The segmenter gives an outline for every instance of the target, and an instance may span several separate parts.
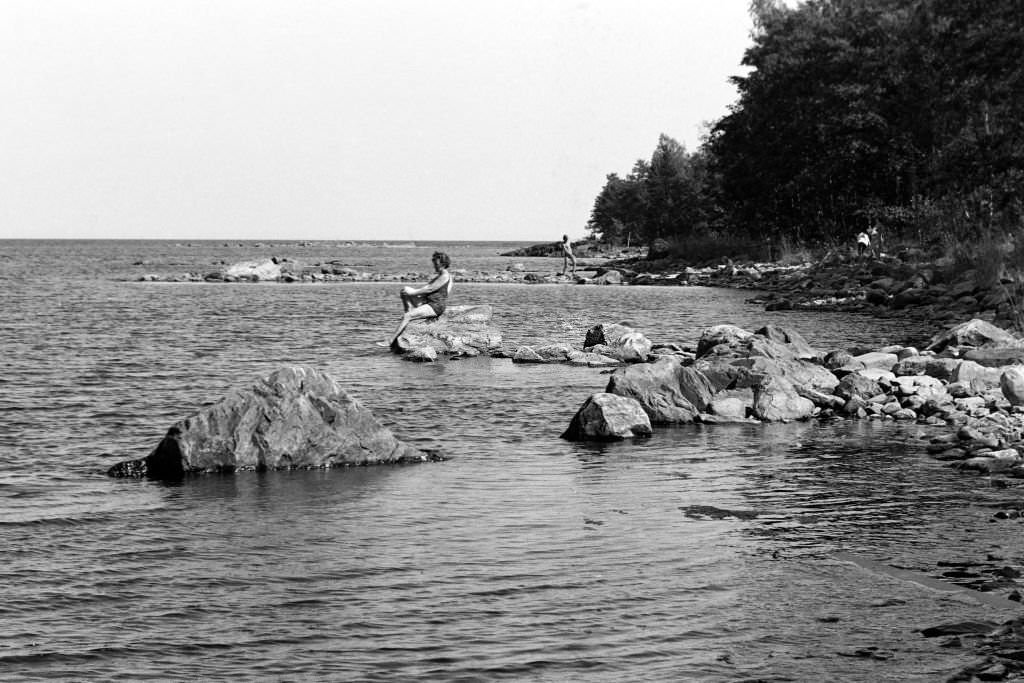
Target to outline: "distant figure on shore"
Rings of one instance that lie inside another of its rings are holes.
[[[856,238],[857,255],[859,258],[864,256],[866,253],[870,251],[871,243],[870,237],[866,231],[861,231]]]
[[[878,224],[876,223],[868,230],[869,242],[869,252],[871,256],[876,257],[881,256],[882,250],[881,236]]]
[[[561,246],[563,257],[563,268],[560,275],[565,275],[566,273],[567,267],[571,265],[571,274],[575,274],[576,260],[572,250],[572,246],[567,235],[563,235]]]
[[[407,286],[402,288],[400,295],[403,304],[404,314],[389,342],[380,342],[379,346],[392,346],[412,320],[434,318],[443,314],[446,309],[447,300],[453,285],[453,280],[448,270],[450,263],[450,258],[445,252],[437,251],[432,256],[432,264],[437,274],[423,287],[417,288]]]

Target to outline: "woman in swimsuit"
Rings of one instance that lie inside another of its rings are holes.
[[[400,294],[405,312],[393,336],[387,345],[393,346],[406,327],[412,320],[438,317],[445,312],[448,295],[454,283],[447,269],[450,265],[450,258],[445,252],[435,252],[432,257],[433,266],[437,274],[424,286],[419,288],[403,287]]]

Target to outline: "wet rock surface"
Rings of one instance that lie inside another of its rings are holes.
[[[502,333],[491,324],[494,309],[488,305],[470,306],[450,306],[440,317],[412,321],[391,347],[394,352],[402,354],[404,359],[417,362],[432,362],[441,357],[470,357],[488,353],[501,347]]]
[[[399,440],[358,401],[352,397],[329,375],[310,367],[287,366],[245,388],[232,391],[216,403],[171,426],[166,435],[146,458],[118,463],[108,471],[109,476],[172,479],[199,473],[326,468],[374,464],[397,464],[442,459],[437,453],[420,450]]]
[[[652,432],[650,421],[639,402],[631,398],[607,393],[596,393],[587,399],[576,414],[561,438],[572,441],[599,440],[607,441],[624,439],[634,437],[649,437]]]

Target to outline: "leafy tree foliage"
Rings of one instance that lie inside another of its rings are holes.
[[[662,135],[649,161],[638,161],[627,178],[611,174],[594,204],[588,228],[610,242],[682,238],[709,231],[754,237],[773,235],[799,240],[848,240],[868,223],[879,222],[908,237],[966,240],[982,234],[1020,230],[1024,219],[1024,11],[1023,0],[808,0],[792,8],[776,0],[751,0],[750,7],[756,29],[743,61],[749,72],[734,78],[740,96],[727,115],[714,124],[702,149],[691,155],[667,135]]]
[[[791,10],[765,0],[752,4],[760,28],[744,58],[750,74],[734,79],[741,96],[728,115],[716,124],[709,139],[710,156],[721,179],[720,198],[734,228],[814,239],[847,239],[869,221],[881,220],[904,232],[939,221],[943,226],[977,230],[980,225],[1019,225],[1022,170],[1024,166],[1024,92],[1021,88],[1024,50],[1024,6],[1017,0],[960,1],[926,0],[810,0]]]
[[[669,136],[662,134],[649,162],[641,159],[636,162],[630,174],[624,179],[614,174],[608,175],[605,185],[597,197],[588,224],[590,231],[604,241],[619,244],[635,242],[649,243],[655,239],[679,237],[704,228],[713,212],[706,187],[707,165],[703,153],[689,154],[682,145]]]

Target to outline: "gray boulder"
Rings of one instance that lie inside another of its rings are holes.
[[[651,353],[652,343],[646,336],[630,327],[622,324],[599,324],[589,329],[584,342],[584,350],[617,359],[624,362],[645,362]]]
[[[836,396],[844,400],[848,400],[854,398],[868,399],[882,393],[882,388],[876,380],[870,378],[859,372],[853,372],[843,377],[834,389],[832,393]]]
[[[569,365],[595,367],[616,367],[621,365],[623,361],[597,353],[589,352],[573,351],[570,355],[568,361]]]
[[[152,452],[144,459],[119,463],[109,470],[110,476],[147,476],[152,478],[175,479],[191,473],[277,470],[299,468],[328,468],[341,466],[425,461],[440,458],[434,453],[420,450],[400,441],[355,399],[348,395],[332,377],[311,367],[289,366],[278,370],[247,388],[232,391],[219,401],[190,417],[175,423]]]
[[[896,353],[888,353],[873,351],[852,357],[844,366],[838,369],[841,372],[849,372],[866,369],[873,368],[891,371],[898,363],[899,359]]]
[[[951,383],[981,383],[990,388],[994,388],[1000,386],[1000,378],[1003,373],[1002,369],[987,367],[971,361],[961,361],[956,367],[950,379]]]
[[[587,330],[584,342],[584,347],[591,347],[599,345],[613,346],[618,342],[621,337],[634,331],[632,327],[619,323],[602,323],[593,326]]]
[[[970,360],[982,365],[990,367],[998,367],[1010,365],[1019,365],[1024,364],[1024,346],[1020,347],[995,347],[972,349],[964,353],[962,357],[966,360]]]
[[[238,263],[230,266],[224,271],[225,278],[258,281],[278,280],[282,274],[282,267],[276,259],[267,259],[262,261],[255,261]]]
[[[733,365],[747,368],[753,375],[772,376],[782,376],[795,384],[804,385],[819,391],[830,392],[838,385],[839,379],[828,369],[809,361],[778,359],[774,359],[763,357],[752,357],[750,358],[741,358],[731,361]]]
[[[702,333],[698,343],[696,352],[698,357],[704,356],[715,347],[724,344],[728,346],[737,346],[752,336],[752,333],[735,325],[727,324],[721,324],[705,329]]]
[[[623,273],[617,270],[608,270],[602,274],[588,281],[590,284],[603,285],[618,285],[623,283]]]
[[[764,421],[786,421],[806,419],[812,416],[815,411],[815,405],[811,400],[799,395],[792,383],[782,376],[775,376],[767,378],[754,389],[753,416]]]
[[[797,358],[806,359],[811,359],[819,357],[820,353],[810,346],[802,336],[797,332],[789,328],[772,325],[767,325],[757,330],[754,334],[759,335],[771,340],[785,345],[790,348]]]
[[[550,344],[536,347],[524,346],[518,347],[512,357],[513,363],[565,363],[570,361],[571,357],[575,352],[571,347],[566,344]]]
[[[961,361],[959,359],[929,356],[911,356],[901,360],[891,369],[896,376],[919,375],[926,375],[942,380],[949,380]]]
[[[616,370],[610,378],[605,392],[632,398],[638,401],[654,424],[692,423],[700,412],[707,412],[714,391],[708,379],[697,370],[683,366],[674,358],[663,358],[654,363],[630,366]]]
[[[619,440],[635,437],[648,437],[653,433],[649,418],[637,401],[627,397],[604,393],[596,393],[587,399],[575,415],[566,431],[560,437],[572,441],[597,440]]]
[[[1020,347],[1021,343],[1015,336],[1005,330],[983,320],[976,318],[958,325],[933,337],[927,349],[932,351],[939,352],[949,347],[998,347],[1007,348]]]
[[[1024,366],[1014,366],[1006,369],[1002,374],[1000,378],[1000,388],[1004,396],[1009,403],[1016,406],[1024,405]]]
[[[439,355],[450,356],[474,356],[489,352],[500,347],[502,338],[500,332],[490,324],[494,309],[489,305],[477,305],[475,306],[449,306],[445,313],[436,318],[412,321],[392,346],[394,352],[405,354],[414,349],[430,347]]]

